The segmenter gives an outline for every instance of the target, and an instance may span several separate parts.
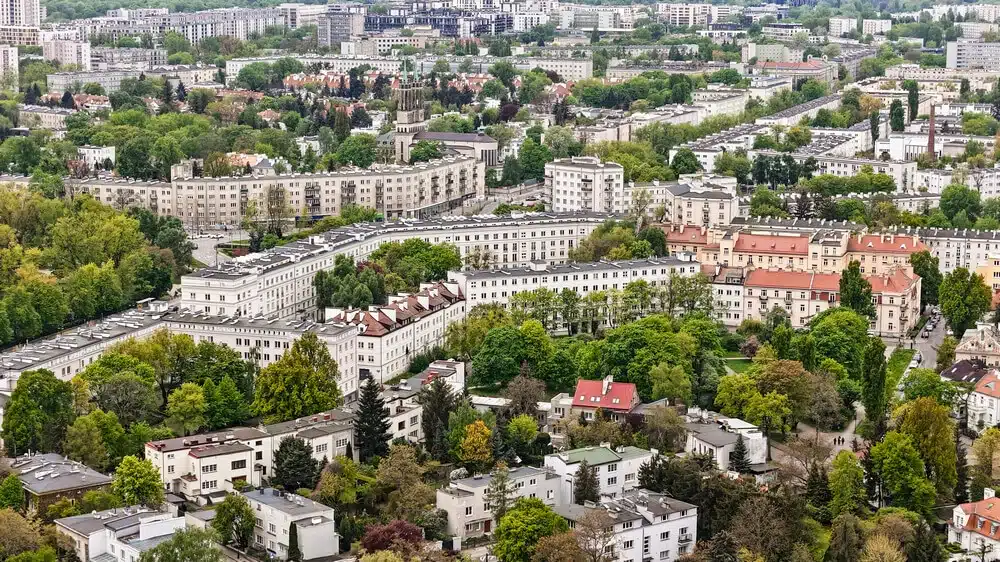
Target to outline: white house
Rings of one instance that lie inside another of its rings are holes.
[[[339,554],[339,536],[337,532],[333,509],[302,496],[270,488],[259,488],[242,494],[249,502],[256,515],[256,523],[254,529],[254,542],[258,548],[266,549],[271,556],[282,560],[287,558],[291,531],[297,533],[298,545],[304,561],[322,557],[329,557]]]
[[[969,396],[967,402],[967,422],[969,428],[980,431],[994,426],[1000,423],[1000,371],[992,369],[977,382],[974,390]]]
[[[448,534],[464,538],[478,536],[491,533],[494,529],[493,513],[485,499],[485,493],[492,479],[492,475],[476,475],[451,481],[447,487],[439,488],[436,493],[436,507],[447,512],[448,523],[447,530]],[[548,505],[553,507],[560,504],[560,478],[552,472],[528,466],[509,468],[509,478],[515,491],[514,498],[538,498]]]
[[[159,470],[166,491],[182,496],[189,501],[204,505],[210,500],[221,500],[239,482],[247,482],[255,486],[261,485],[262,479],[267,477],[271,459],[268,435],[261,430],[248,428],[236,427],[221,432],[168,439],[145,443],[145,457]]]
[[[101,555],[112,556],[115,561],[123,551],[120,544],[114,540],[127,537],[129,529],[133,532],[145,522],[154,522],[174,519],[169,513],[149,509],[141,506],[122,507],[57,519],[53,522],[56,532],[68,538],[69,543],[80,560],[98,560]],[[126,531],[120,537],[112,531],[117,528]],[[146,535],[150,535],[151,526],[146,525]],[[116,554],[112,554],[111,544],[114,544]],[[174,527],[168,526],[171,532]]]
[[[546,455],[544,459],[544,467],[558,475],[561,481],[560,497],[566,502],[573,502],[573,491],[576,474],[582,461],[586,460],[588,465],[596,468],[600,486],[601,497],[615,498],[636,487],[639,468],[642,463],[646,462],[657,452],[629,446],[613,449],[608,445],[588,447]]]
[[[632,561],[672,561],[693,551],[697,536],[697,506],[671,498],[665,495],[642,489],[637,489],[625,493],[621,498],[602,501],[598,504],[587,502],[582,506],[569,503],[556,507],[556,512],[568,520],[571,528],[575,528],[580,519],[591,510],[605,510],[614,526],[613,538],[605,548],[611,550],[615,560]]]
[[[263,431],[268,434],[267,447],[270,451],[277,450],[283,440],[292,437],[301,438],[313,449],[313,459],[320,461],[333,459],[347,454],[347,447],[354,442],[353,427],[355,416],[354,412],[347,408],[338,408],[305,417],[264,426]]]
[[[424,436],[421,423],[423,415],[422,405],[417,400],[423,386],[439,378],[443,380],[455,394],[462,394],[465,389],[465,364],[460,362],[439,360],[433,362],[422,372],[385,389],[382,394],[389,415],[391,440],[402,439],[418,444],[424,440]]]
[[[767,455],[767,438],[757,426],[736,418],[730,418],[711,412],[704,411],[693,407],[687,414],[687,440],[685,446],[685,453],[709,454],[714,458],[720,470],[729,470],[730,457],[741,434],[746,445],[750,462],[762,472],[766,471]]]
[[[948,542],[958,544],[961,548],[970,553],[986,552],[987,560],[997,560],[993,553],[1000,552],[1000,501],[996,498],[994,488],[984,488],[984,500],[957,505],[953,509],[952,519],[948,527]]]
[[[103,146],[83,145],[78,147],[78,157],[87,164],[90,169],[94,169],[98,164],[103,167],[106,161],[110,161],[111,165],[116,162],[116,146]]]

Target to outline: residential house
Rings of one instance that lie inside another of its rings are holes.
[[[82,464],[68,459],[56,453],[39,453],[25,455],[7,460],[20,479],[26,500],[25,505],[28,512],[40,513],[44,514],[47,507],[53,503],[66,499],[74,502],[80,499],[86,492],[103,489],[109,486],[112,479]]]
[[[984,488],[984,499],[977,502],[966,503],[955,506],[952,511],[952,518],[948,526],[948,542],[957,544],[965,551],[971,553],[985,552],[985,560],[996,560],[992,553],[1000,552],[1000,500],[996,499],[994,488]]]
[[[53,522],[56,532],[68,538],[68,542],[79,560],[86,561],[96,560],[103,555],[110,555],[107,530],[132,526],[138,521],[155,518],[160,519],[166,512],[152,509],[142,506],[130,506],[122,508],[116,508],[74,516],[57,519]]]
[[[588,466],[596,468],[600,486],[601,497],[613,498],[618,497],[623,493],[636,487],[638,480],[638,471],[641,464],[658,454],[656,450],[646,450],[631,446],[612,449],[608,444],[559,452],[544,456],[544,467],[551,470],[561,478],[560,497],[566,502],[573,502],[573,489],[576,476],[582,461],[586,461]]]
[[[743,437],[754,473],[764,474],[770,470],[767,464],[768,439],[758,427],[740,419],[723,416],[714,412],[704,411],[693,407],[686,415],[687,440],[685,446],[685,452],[689,454],[708,454],[714,459],[720,470],[728,471],[735,446],[740,436]]]
[[[975,360],[993,368],[1000,366],[1000,332],[996,325],[988,323],[977,323],[976,328],[967,330],[956,347],[955,356],[956,360]]]
[[[447,487],[439,488],[436,493],[436,508],[446,511],[448,520],[447,533],[464,539],[489,534],[494,530],[494,515],[484,495],[492,480],[492,475],[476,475],[451,481]],[[509,468],[509,476],[514,492],[514,498],[538,498],[548,505],[554,507],[560,503],[560,479],[556,474],[550,471],[529,466]]]
[[[339,554],[339,541],[333,508],[324,505],[294,493],[288,493],[272,488],[261,488],[241,493],[248,501],[257,516],[254,528],[254,543],[257,548],[266,550],[269,556],[281,560],[287,559],[291,533],[297,533],[297,541],[303,560],[310,560],[318,558],[328,558]]]

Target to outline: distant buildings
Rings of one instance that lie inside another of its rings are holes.
[[[951,69],[984,69],[994,71],[1000,70],[1000,43],[990,43],[979,41],[958,39],[960,40],[946,42],[946,68]]]
[[[989,367],[1000,367],[1000,331],[996,325],[989,323],[979,323],[972,329],[966,330],[956,348],[955,355],[956,361],[968,360],[977,362]],[[998,278],[996,274],[1000,269],[995,263],[1000,261],[996,258],[992,258],[988,265],[980,266],[975,272],[981,275],[985,273],[984,280],[988,285],[996,284]],[[996,420],[1000,423],[1000,415]],[[989,426],[997,424],[995,422]]]
[[[0,45],[0,84],[6,84],[15,85],[19,84],[19,58],[17,46],[5,45]]]
[[[56,453],[29,453],[9,459],[10,467],[20,480],[24,491],[26,510],[36,513],[45,513],[48,506],[61,500],[79,501],[86,492],[104,489],[110,485],[111,478],[93,470],[79,462],[72,461]],[[15,455],[22,451],[9,451]]]
[[[47,40],[42,42],[43,57],[47,60],[56,60],[62,65],[74,65],[80,70],[89,72],[92,68],[91,46],[89,42],[85,41],[57,40]]]

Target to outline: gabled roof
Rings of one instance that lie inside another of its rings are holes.
[[[1000,377],[997,370],[991,370],[978,381],[976,385],[975,392],[988,396],[996,398],[1000,398]]]
[[[805,235],[797,236],[780,236],[749,234],[740,234],[734,245],[734,251],[767,254],[784,254],[807,255],[809,248],[809,237]]]
[[[961,504],[960,509],[968,515],[964,528],[964,530],[973,532],[996,540],[1000,540],[1000,501],[996,498],[988,498],[980,501]]]
[[[915,278],[908,275],[901,269],[895,269],[892,273],[883,275],[875,275],[866,277],[866,280],[871,284],[873,294],[888,293],[902,294],[909,290],[915,282]]]
[[[884,234],[870,234],[866,235],[851,236],[848,241],[848,252],[866,252],[895,253],[907,255],[929,249],[916,236]]]
[[[831,273],[816,273],[812,272],[754,269],[747,274],[745,286],[752,287],[783,289],[815,290],[828,291],[839,291],[839,274]]]
[[[604,391],[605,382],[600,380],[579,380],[574,394],[573,407],[582,407],[599,408],[618,411],[630,411],[635,403],[639,402],[636,387],[633,383],[607,382],[607,392]]]

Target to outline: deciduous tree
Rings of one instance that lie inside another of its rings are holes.
[[[855,311],[860,315],[874,320],[877,316],[872,299],[872,290],[871,285],[861,274],[859,262],[852,260],[847,269],[842,272],[840,280],[840,305]]]
[[[939,290],[939,300],[942,314],[947,320],[956,338],[961,338],[965,331],[974,325],[988,311],[991,304],[992,294],[981,275],[972,272],[960,266],[947,275],[941,283]]]
[[[330,355],[326,345],[312,332],[308,332],[293,343],[292,348],[277,361],[263,369],[257,379],[253,409],[268,422],[278,422],[331,409],[341,402],[341,394],[336,381],[339,377],[339,371],[335,360]]]
[[[174,532],[170,539],[142,553],[138,562],[219,562],[223,561],[222,552],[217,546],[215,535],[210,531],[190,527]]]
[[[246,497],[236,494],[230,494],[217,507],[211,525],[212,529],[216,531],[222,544],[234,543],[237,548],[245,551],[250,547],[253,539],[253,532],[256,521],[256,515]]]
[[[497,527],[493,552],[501,562],[529,562],[534,555],[537,544],[544,537],[568,531],[568,525],[565,519],[555,513],[538,498],[520,498],[514,506],[501,520]]]
[[[116,470],[111,485],[112,492],[126,505],[137,505],[158,506],[163,503],[164,489],[158,471],[149,460],[140,460],[134,456],[129,455],[123,458]]]

